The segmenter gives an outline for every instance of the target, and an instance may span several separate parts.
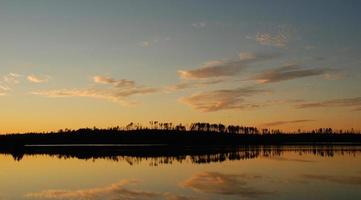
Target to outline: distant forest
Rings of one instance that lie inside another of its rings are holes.
[[[361,144],[361,135],[360,131],[350,130],[334,130],[330,128],[320,128],[315,130],[307,131],[299,130],[295,132],[283,132],[277,129],[258,128],[245,126],[204,123],[200,122],[190,124],[188,127],[181,124],[166,123],[155,121],[150,121],[148,126],[143,126],[137,123],[130,123],[123,127],[113,127],[104,129],[96,128],[83,128],[76,130],[66,129],[55,132],[39,133],[11,134],[0,135],[0,148],[11,149],[18,148],[29,145],[37,145],[76,144],[139,144],[162,145],[178,146],[221,145],[246,145],[250,144],[261,145],[284,145],[288,144],[293,145],[304,144],[302,145],[325,144]]]
[[[344,130],[340,129],[334,130],[331,128],[320,128],[312,130],[299,130],[291,132],[285,132],[279,129],[262,128],[260,129],[256,127],[251,126],[231,125],[225,125],[221,123],[212,123],[200,122],[192,123],[188,126],[181,124],[177,124],[169,122],[150,121],[148,126],[145,126],[139,123],[134,123],[132,122],[123,127],[119,126],[111,127],[104,129],[95,127],[91,128],[82,128],[77,130],[67,129],[61,129],[56,132],[45,132],[48,133],[100,133],[109,133],[131,131],[159,131],[182,132],[199,132],[216,133],[239,134],[262,134],[260,135],[269,134],[306,134],[304,133],[313,134],[361,134],[360,130],[355,131],[352,127],[350,130]]]

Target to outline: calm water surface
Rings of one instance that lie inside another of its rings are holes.
[[[123,155],[101,156],[55,153],[35,153],[22,155],[0,154],[0,200],[25,199],[82,199],[86,200],[101,199],[166,199],[170,200],[197,199],[355,199],[361,199],[361,147],[356,146],[350,147],[341,146],[329,147],[292,147],[276,148],[272,147],[240,148],[234,151],[218,153],[213,151],[209,153],[201,152],[189,155],[169,155],[165,156],[149,154],[150,156],[143,155],[135,156]]]

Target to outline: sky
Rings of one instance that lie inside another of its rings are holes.
[[[67,128],[124,126],[130,122],[136,122],[148,125],[149,120],[188,124],[199,121],[214,123],[235,124],[287,130],[308,130],[321,127],[330,127],[334,129],[361,129],[361,48],[360,1],[283,1],[279,0],[271,1],[156,0],[118,1],[106,0],[102,1],[82,0],[65,1],[41,0],[26,1],[14,0],[0,0],[0,133],[59,130]]]

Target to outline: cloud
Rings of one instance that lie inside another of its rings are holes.
[[[20,82],[19,79],[22,75],[14,73],[10,73],[8,74],[3,77],[3,81],[6,83],[11,84],[18,84]]]
[[[341,80],[345,78],[346,76],[345,74],[338,72],[331,73],[327,72],[328,73],[323,74],[324,79],[329,80]]]
[[[28,75],[27,78],[28,81],[32,83],[41,83],[48,82],[50,77],[48,76],[43,76],[39,77],[41,76],[32,75]]]
[[[2,81],[0,78],[0,96],[4,96],[5,95],[10,91],[11,91],[13,86],[20,83],[20,79],[22,76],[21,74],[13,73],[8,73],[8,74],[2,77]]]
[[[131,105],[135,103],[128,100],[128,97],[135,95],[141,95],[154,93],[159,91],[155,88],[141,86],[137,86],[134,81],[124,79],[118,80],[113,79],[108,77],[99,76],[95,76],[93,79],[95,83],[108,85],[108,87],[104,88],[95,87],[78,89],[77,88],[71,89],[46,90],[40,91],[35,91],[31,94],[55,98],[58,97],[87,97],[94,98],[103,99],[119,103],[123,105]]]
[[[7,94],[7,92],[11,90],[7,85],[0,82],[0,96],[3,96]]]
[[[329,175],[311,174],[304,174],[300,177],[311,180],[316,180],[328,182],[340,184],[355,185],[361,185],[361,176],[337,176]]]
[[[335,99],[331,100],[314,102],[308,103],[304,103],[296,105],[296,108],[302,109],[309,108],[313,108],[332,107],[349,107],[356,111],[360,111],[361,105],[361,97],[357,97],[353,98],[349,98]]]
[[[315,121],[314,120],[304,119],[302,120],[297,120],[281,121],[277,121],[273,122],[265,123],[260,126],[264,127],[270,127],[283,125],[288,124],[304,123],[311,122]]]
[[[196,69],[190,70],[182,70],[178,71],[178,73],[181,78],[188,79],[194,79],[209,78],[214,77],[231,76],[238,73],[243,69],[246,67],[242,61],[211,61],[202,65],[202,67]]]
[[[245,97],[249,97],[259,93],[266,92],[266,90],[257,89],[252,87],[245,87],[247,88],[228,89],[218,90],[206,92],[198,93],[192,95],[188,97],[184,97],[180,99],[180,102],[189,105],[195,109],[204,112],[210,112],[228,109],[243,109],[259,107],[261,105],[254,104],[250,104],[245,101]]]
[[[194,23],[193,22],[192,27],[196,28],[200,29],[198,28],[202,28],[206,27],[207,23],[206,25],[206,22],[196,22],[198,23]]]
[[[253,54],[255,53],[245,52],[241,52],[239,55],[240,60],[243,61],[252,60],[256,59],[257,55]]]
[[[177,91],[192,88],[197,88],[206,86],[216,84],[223,82],[224,82],[224,79],[213,79],[209,80],[197,80],[189,82],[183,82],[173,85],[167,87],[165,88],[169,91]]]
[[[106,84],[111,84],[116,87],[135,87],[135,82],[131,80],[124,79],[118,80],[116,80],[110,77],[100,76],[94,76],[93,79],[95,83]]]
[[[318,68],[320,69],[308,68],[304,68],[297,65],[286,65],[288,66],[283,66],[278,68],[267,70],[266,70],[255,76],[252,79],[262,83],[272,83],[289,80],[313,76],[318,76],[326,73],[327,71],[326,69]]]
[[[259,32],[256,34],[255,41],[262,45],[266,45],[282,48],[288,47],[287,46],[291,39],[294,32],[295,31],[291,28],[293,27],[285,26],[278,26],[274,28],[271,28],[275,30],[273,30],[265,32]]]
[[[269,33],[257,33],[256,37],[256,41],[260,44],[265,45],[270,45],[278,47],[286,47],[287,44],[289,40],[288,36],[284,34],[280,33],[275,34]]]
[[[138,45],[145,48],[151,47],[157,44],[158,43],[168,42],[168,41],[172,40],[172,38],[168,36],[168,37],[154,39],[152,40],[143,41],[138,43],[137,45]]]
[[[257,54],[241,52],[239,56],[239,60],[223,61],[212,61],[204,63],[201,67],[191,70],[179,70],[178,73],[181,78],[186,79],[199,79],[212,78],[227,77],[237,75],[241,71],[247,67],[248,65],[258,61],[262,61],[271,59],[277,56],[276,54]]]
[[[267,191],[250,185],[251,180],[260,180],[264,178],[264,177],[256,175],[242,174],[226,174],[215,172],[204,172],[202,173],[196,174],[187,180],[181,183],[181,186],[192,189],[198,192],[208,193],[212,194],[229,195],[235,195],[243,197],[251,198],[255,198],[262,197],[275,194],[275,192]]]

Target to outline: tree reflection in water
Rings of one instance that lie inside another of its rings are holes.
[[[20,149],[10,150],[2,150],[1,154],[9,154],[13,156],[14,160],[21,161],[24,156],[33,156],[44,155],[54,157],[61,159],[66,159],[75,158],[85,160],[90,160],[105,159],[117,162],[121,162],[125,161],[131,165],[138,164],[144,161],[149,161],[151,166],[156,166],[162,164],[167,164],[187,162],[198,164],[229,161],[236,160],[241,160],[252,159],[260,157],[276,158],[281,156],[286,152],[294,152],[301,155],[308,154],[323,157],[332,157],[336,155],[346,155],[355,156],[361,153],[361,146],[324,145],[310,146],[214,146],[210,147],[204,146],[199,147],[181,146],[176,147],[164,146],[126,146],[108,145],[104,146],[98,145],[94,146],[90,145],[84,146],[65,146],[50,145],[46,146],[27,146]]]

